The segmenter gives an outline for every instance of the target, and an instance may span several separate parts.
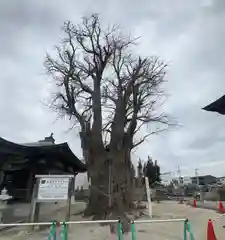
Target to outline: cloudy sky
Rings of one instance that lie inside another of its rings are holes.
[[[142,0],[136,1],[120,0],[94,0],[69,0],[65,1],[43,0],[9,0],[0,2],[0,67],[0,136],[9,140],[20,143],[39,140],[53,132],[58,143],[67,141],[76,155],[81,156],[80,143],[76,129],[68,131],[70,124],[63,119],[56,121],[56,115],[43,104],[51,91],[51,87],[44,73],[43,62],[46,51],[51,52],[54,45],[60,41],[61,32],[60,28],[65,20],[71,20],[75,23],[79,22],[82,16],[92,13],[100,13],[101,19],[104,23],[118,23],[133,34],[133,36],[141,36],[137,50],[140,54],[151,55],[158,55],[169,64],[166,91],[170,97],[164,106],[163,110],[177,119],[182,127],[178,129],[174,129],[160,135],[152,137],[133,154],[134,161],[138,158],[146,159],[148,154],[158,160],[162,167],[162,171],[176,171],[178,164],[183,175],[194,174],[194,168],[199,168],[199,174],[206,174],[225,175],[225,117],[214,113],[206,112],[200,109],[225,93],[224,67],[225,63],[225,50],[224,46],[225,38],[225,0],[162,0],[152,1]]]

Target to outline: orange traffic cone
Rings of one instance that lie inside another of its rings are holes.
[[[219,204],[219,212],[221,213],[225,213],[225,211],[222,201],[220,201]]]
[[[207,240],[217,240],[214,230],[213,224],[211,220],[211,219],[208,220],[207,235]]]
[[[193,207],[196,208],[197,206],[196,199],[194,199],[193,202]]]

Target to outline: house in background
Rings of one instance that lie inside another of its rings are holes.
[[[225,184],[225,176],[217,178],[217,183],[221,184]]]
[[[191,178],[192,182],[192,184],[207,185],[209,185],[217,183],[217,177],[210,175],[202,175],[204,176],[193,177]]]

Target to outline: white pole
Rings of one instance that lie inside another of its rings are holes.
[[[181,171],[179,165],[178,167],[178,181],[179,187],[181,184]]]
[[[135,220],[134,223],[159,223],[174,222],[183,222],[187,220],[188,219],[167,219],[163,220]]]
[[[52,222],[34,222],[32,223],[0,223],[0,227],[7,227],[24,226],[32,226],[51,225],[54,223]],[[62,223],[69,224],[90,224],[107,223],[116,223],[120,221],[118,220],[94,220],[90,221],[73,221],[59,222],[59,224],[64,224]]]
[[[145,177],[145,183],[147,196],[148,206],[148,214],[151,219],[152,217],[152,208],[151,195],[150,191],[149,182],[147,177]]]
[[[199,183],[198,170],[200,170],[196,168],[195,171],[196,181],[198,188],[200,184]]]
[[[52,222],[45,222],[27,223],[22,223],[16,222],[18,223],[2,223],[1,222],[0,227],[8,227],[25,226],[32,226],[51,225],[54,223]],[[107,223],[117,223],[120,221],[118,220],[94,220],[90,221],[73,221],[63,222],[59,222],[57,223],[62,225],[63,223],[68,224],[90,224]],[[180,222],[188,220],[186,219],[168,219],[162,220],[164,219],[158,220],[149,220],[145,219],[147,220],[136,220],[133,222],[138,224],[143,223],[157,223],[174,222]]]

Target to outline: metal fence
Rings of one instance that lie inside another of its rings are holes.
[[[59,225],[61,227],[60,236],[60,240],[68,240],[68,225],[77,224],[95,224],[114,223],[117,225],[116,230],[116,232],[118,240],[123,240],[124,235],[123,232],[123,227],[120,221],[121,220],[94,220],[92,221],[75,221],[59,222],[55,221],[51,222],[21,223],[2,223],[1,222],[0,227],[7,227],[28,226],[50,226],[50,231],[48,236],[48,240],[56,240],[57,238],[56,229]],[[137,236],[135,228],[135,224],[149,223],[153,223],[155,224],[159,223],[178,222],[183,222],[184,224],[184,240],[186,240],[188,234],[190,240],[194,240],[194,236],[189,222],[187,219],[175,219],[155,220],[150,219],[148,220],[139,220],[131,221],[131,232],[132,240],[136,240]]]

